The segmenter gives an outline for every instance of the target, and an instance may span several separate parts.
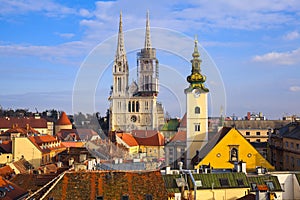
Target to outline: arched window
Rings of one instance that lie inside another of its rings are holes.
[[[132,101],[132,107],[131,105],[132,109],[132,112],[135,112],[135,103],[136,102]]]
[[[129,101],[128,104],[128,112],[131,112],[131,101]]]
[[[195,114],[200,114],[200,107],[196,106],[198,107],[195,107]]]
[[[137,100],[136,105],[136,112],[139,112],[139,102]]]

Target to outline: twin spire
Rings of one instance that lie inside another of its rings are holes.
[[[125,54],[126,55],[125,47],[124,42],[123,28],[122,21],[122,12],[120,12],[119,28],[118,37],[117,51],[116,54],[117,57]],[[144,48],[146,49],[150,49],[152,48],[151,45],[150,26],[149,13],[149,11],[147,11],[146,20],[146,24],[145,41]]]

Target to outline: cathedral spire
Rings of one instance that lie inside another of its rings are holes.
[[[150,28],[149,13],[149,9],[147,12],[146,27],[145,40],[145,44],[144,48],[147,49],[153,48],[151,47],[150,32]]]
[[[116,56],[118,57],[122,55],[126,55],[125,49],[124,46],[124,38],[123,34],[122,19],[122,12],[120,12],[119,28],[118,36],[118,40],[117,49]]]
[[[200,67],[202,60],[198,57],[200,57],[200,54],[198,48],[198,43],[197,36],[195,36],[194,45],[194,51],[192,54],[193,58],[191,61],[192,65],[191,76],[190,74],[187,78],[187,80],[190,84],[192,88],[200,88],[204,91],[208,92],[209,91],[206,87],[205,89],[204,83],[206,79],[206,76],[201,74],[201,70]]]

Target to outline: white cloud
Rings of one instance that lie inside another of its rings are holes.
[[[46,15],[49,16],[61,16],[67,14],[72,14],[76,13],[76,10],[48,0],[39,1],[33,0],[22,0],[24,1],[16,0],[1,0],[0,15],[16,15],[23,14],[29,12],[41,12]]]
[[[288,89],[292,92],[300,92],[300,86],[292,86]]]
[[[283,36],[284,39],[287,40],[294,40],[300,37],[300,35],[298,31],[293,31],[291,32],[290,32]]]
[[[80,9],[79,12],[80,16],[85,17],[91,17],[93,15],[89,10],[85,9]]]
[[[284,52],[273,52],[267,53],[263,55],[258,55],[254,56],[252,60],[256,62],[270,63],[274,64],[285,65],[292,65],[300,62],[300,48],[299,48],[292,51]]]
[[[56,32],[55,34],[63,38],[69,39],[75,36],[75,34],[71,33],[58,33]]]

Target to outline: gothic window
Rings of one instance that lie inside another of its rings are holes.
[[[136,105],[136,112],[139,112],[139,102],[137,100]]]
[[[122,82],[121,84],[121,79],[122,78],[118,77],[118,92],[121,92],[121,86]]]
[[[131,101],[129,101],[128,104],[128,112],[131,112]]]
[[[114,72],[116,72],[116,64],[114,67]]]
[[[195,107],[195,114],[200,114],[200,107],[196,106],[198,107]]]
[[[145,110],[148,110],[149,108],[148,101],[145,101]]]
[[[132,101],[132,107],[131,105],[132,108],[132,112],[135,112],[135,101]]]
[[[232,148],[230,151],[230,161],[238,161],[238,152],[237,148]]]

